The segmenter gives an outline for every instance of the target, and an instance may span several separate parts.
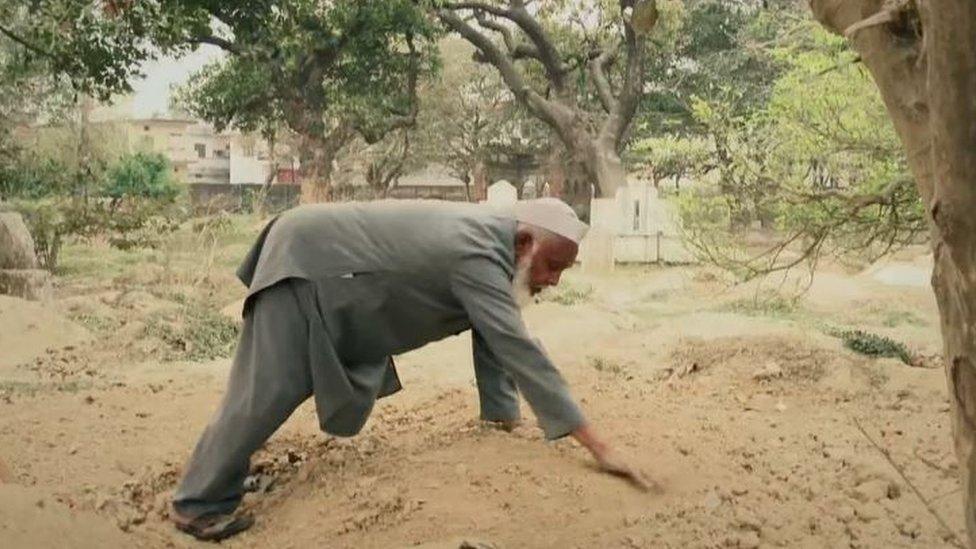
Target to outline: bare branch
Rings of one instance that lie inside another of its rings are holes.
[[[512,29],[496,21],[491,20],[482,13],[476,13],[475,17],[481,27],[495,31],[501,34],[504,42],[509,53],[514,60],[529,58],[541,60],[541,55],[537,48],[527,44],[519,43],[516,39]]]

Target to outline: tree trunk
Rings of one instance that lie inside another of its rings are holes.
[[[307,145],[302,147],[302,166],[301,203],[305,204],[309,203],[328,202],[331,198],[331,181],[333,169],[333,161],[335,155],[322,146]]]
[[[948,389],[950,397],[955,449],[960,466],[969,546],[976,547],[976,327],[976,215],[976,143],[976,41],[976,4],[971,0],[944,0],[938,3],[920,2],[924,48],[913,32],[915,2],[900,7],[877,0],[811,0],[811,6],[818,20],[836,33],[860,27],[851,40],[878,85],[897,132],[905,148],[921,196],[929,209],[935,264],[932,281],[940,312]],[[885,16],[884,8],[892,6],[896,9]]]
[[[616,196],[616,190],[626,185],[626,173],[621,159],[613,142],[595,138],[589,145],[586,157],[587,170],[593,178],[595,183],[595,196],[603,198],[612,198]]]
[[[961,470],[965,510],[964,515],[970,546],[976,547],[976,416],[976,217],[973,213],[976,209],[976,4],[971,0],[946,0],[924,7],[925,50],[928,57],[928,72],[932,170],[934,177],[934,190],[929,209],[934,227],[935,266],[933,284],[940,310],[948,386],[951,398],[955,447]]]
[[[563,150],[556,161],[562,163],[560,172],[564,177],[559,196],[573,207],[581,219],[588,220],[591,198],[614,198],[617,190],[626,184],[626,175],[622,161],[613,144],[593,138],[581,129],[571,149],[561,143]]]

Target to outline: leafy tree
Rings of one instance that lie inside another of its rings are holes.
[[[341,150],[357,136],[373,144],[395,130],[412,125],[416,118],[418,81],[435,69],[434,41],[437,35],[420,8],[408,0],[342,0],[325,4],[308,0],[254,2],[245,9],[223,2],[201,2],[195,13],[199,24],[184,27],[173,42],[213,44],[230,54],[197,74],[182,92],[182,101],[190,111],[222,128],[232,126],[245,131],[268,131],[283,124],[300,138],[300,155],[305,178],[304,199],[314,201],[328,198],[334,161]]]

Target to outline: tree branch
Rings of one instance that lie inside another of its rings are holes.
[[[514,64],[513,59],[502,51],[497,44],[463,20],[450,9],[437,10],[437,17],[449,28],[459,34],[480,51],[485,60],[498,70],[503,80],[518,101],[527,107],[541,119],[555,129],[565,143],[571,141],[568,120],[573,114],[567,109],[547,100],[529,86]]]
[[[48,58],[53,60],[57,60],[57,56],[37,46],[32,44],[12,31],[0,25],[0,34],[3,34],[4,36],[34,53]]]
[[[546,33],[544,29],[526,8],[526,4],[521,0],[511,0],[511,8],[507,9],[481,2],[461,2],[445,4],[439,11],[473,10],[482,12],[507,19],[515,23],[528,37],[535,47],[534,51],[539,56],[531,56],[541,62],[554,89],[558,92],[563,92],[565,88],[565,76],[566,71],[560,55]]]
[[[612,109],[601,131],[601,139],[611,139],[618,150],[625,133],[634,116],[640,98],[642,94],[645,59],[644,42],[650,28],[641,29],[640,35],[635,31],[632,20],[628,16],[628,10],[633,15],[656,11],[656,0],[635,1],[631,0],[620,0],[624,29],[624,44],[627,54],[627,59],[624,82],[618,95],[616,105]],[[652,19],[651,27],[656,19]]]
[[[219,37],[211,35],[203,35],[201,36],[194,36],[187,39],[187,43],[196,45],[203,44],[207,44],[215,46],[235,55],[240,55],[245,52],[235,43]]]
[[[616,45],[606,49],[592,58],[588,64],[588,68],[600,102],[606,112],[611,113],[613,109],[618,107],[618,102],[613,95],[606,72],[606,68],[611,61],[615,53]]]
[[[496,21],[492,21],[482,13],[476,12],[475,17],[481,27],[495,31],[501,34],[504,42],[509,53],[514,60],[529,58],[536,59],[541,61],[541,55],[537,48],[530,45],[518,42],[515,37],[512,29]]]

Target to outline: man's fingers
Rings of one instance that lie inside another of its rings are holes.
[[[659,494],[663,492],[663,488],[642,471],[631,468],[631,467],[619,464],[612,464],[608,463],[603,465],[603,470],[608,473],[625,479],[637,488],[643,491]]]

